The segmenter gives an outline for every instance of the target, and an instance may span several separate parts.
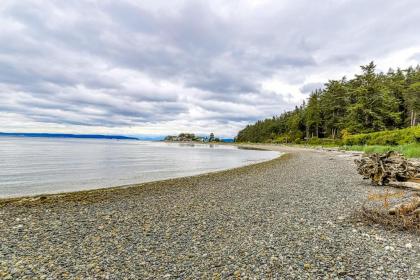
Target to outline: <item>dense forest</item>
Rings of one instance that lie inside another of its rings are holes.
[[[399,69],[395,70],[391,69],[386,73],[376,73],[376,65],[372,62],[365,66],[361,66],[361,73],[349,80],[344,77],[340,80],[331,80],[326,83],[324,88],[316,90],[311,93],[307,101],[293,110],[271,118],[258,121],[254,124],[249,125],[238,133],[235,141],[242,142],[259,142],[298,143],[306,139],[316,138],[335,139],[352,134],[365,133],[409,127],[417,125],[420,112],[420,65],[415,68],[411,67],[405,70]]]

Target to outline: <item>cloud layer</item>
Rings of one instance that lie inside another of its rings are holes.
[[[310,91],[321,86],[329,79],[358,72],[358,65],[375,60],[381,70],[399,66],[403,67],[420,63],[420,37],[417,30],[420,25],[420,7],[416,0],[408,1],[356,0],[324,1],[321,6],[317,1],[130,1],[5,1],[0,2],[0,131],[27,131],[140,134],[166,134],[187,131],[202,133],[214,132],[222,136],[232,136],[248,122],[278,114],[293,107],[307,97]]]

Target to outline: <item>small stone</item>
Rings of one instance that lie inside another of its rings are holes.
[[[411,243],[407,243],[405,246],[405,248],[410,249],[412,248],[412,244]]]
[[[341,269],[336,273],[340,276],[344,276],[346,273],[347,272],[343,269]]]
[[[366,233],[364,233],[361,235],[367,238],[370,238],[370,235]]]
[[[377,235],[376,234],[375,239],[378,241],[384,241],[385,239]]]
[[[394,247],[390,246],[385,246],[385,250],[390,251],[394,251]]]

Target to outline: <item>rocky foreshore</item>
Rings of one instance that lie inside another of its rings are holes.
[[[368,225],[354,218],[354,213],[366,199],[368,192],[376,190],[357,175],[351,154],[290,148],[275,146],[263,147],[288,152],[282,157],[271,161],[226,171],[197,176],[144,184],[137,186],[24,199],[0,200],[0,279],[420,279],[420,236],[414,233],[388,230],[378,225]]]

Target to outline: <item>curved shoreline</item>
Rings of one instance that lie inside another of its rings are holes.
[[[339,153],[272,146],[286,154],[273,160],[228,170],[143,184],[125,188],[104,189],[60,196],[48,196],[43,199],[0,204],[0,279],[32,279],[36,278],[69,279],[302,279],[419,279],[420,273],[419,258],[420,236],[407,232],[390,231],[379,226],[369,226],[352,218],[355,210],[361,206],[370,192],[378,190],[362,180],[355,170],[352,157]]]
[[[275,158],[256,162],[242,165],[237,167],[230,168],[206,172],[194,175],[175,177],[166,179],[156,180],[141,183],[137,183],[98,188],[65,192],[49,193],[30,195],[8,197],[0,198],[0,206],[11,203],[17,203],[21,204],[32,203],[44,203],[48,201],[55,201],[65,199],[73,196],[81,199],[87,196],[101,196],[101,192],[106,193],[110,195],[114,192],[122,191],[127,189],[136,188],[141,188],[145,186],[154,185],[158,187],[162,184],[170,183],[175,180],[185,180],[213,175],[226,172],[262,164],[280,159],[287,155],[287,153],[281,152],[279,150],[273,149],[253,147],[250,145],[231,145],[240,148],[255,150],[272,151],[281,153]]]

